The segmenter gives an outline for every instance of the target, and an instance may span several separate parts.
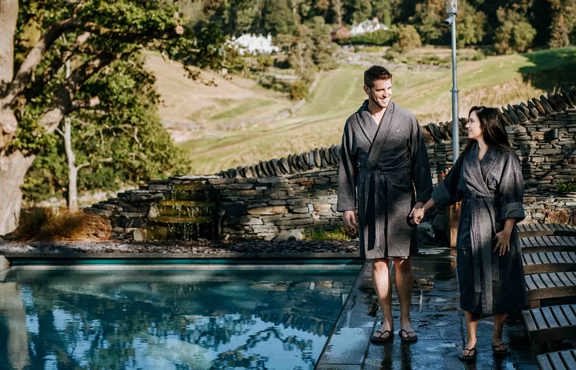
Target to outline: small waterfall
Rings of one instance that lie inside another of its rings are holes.
[[[218,202],[217,195],[206,177],[180,177],[172,179],[170,186],[165,198],[151,205],[148,213],[147,240],[161,241],[166,240],[185,240],[216,239],[218,235],[218,221],[217,214]]]

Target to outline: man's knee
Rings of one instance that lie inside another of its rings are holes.
[[[387,272],[389,267],[388,268],[389,263],[388,259],[378,259],[373,261],[373,266],[374,272],[378,273],[383,272]]]

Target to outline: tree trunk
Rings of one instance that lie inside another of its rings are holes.
[[[27,368],[30,363],[28,345],[28,340],[26,322],[26,317],[24,304],[20,295],[20,288],[16,283],[10,282],[0,282],[0,297],[3,297],[0,301],[0,316],[4,317],[5,330],[3,333],[4,339],[7,343],[6,348],[6,353],[0,353],[0,355],[4,355],[3,360],[6,361],[9,368],[19,370]]]
[[[20,151],[16,151],[8,155],[4,153],[0,155],[0,235],[6,234],[12,231],[17,227],[21,209],[22,201],[22,195],[21,186],[23,185],[26,174],[33,162],[35,156],[24,156]]]
[[[77,180],[78,168],[75,162],[75,155],[72,147],[71,128],[71,123],[69,118],[64,118],[64,137],[65,151],[67,159],[68,171],[68,209],[73,212],[78,211],[78,203]]]
[[[18,16],[18,0],[0,0],[0,82],[10,82],[13,77],[13,66],[14,44],[13,40]]]

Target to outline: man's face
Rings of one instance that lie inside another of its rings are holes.
[[[392,79],[378,79],[373,82],[373,87],[364,86],[364,89],[370,101],[374,104],[383,109],[387,107],[391,99],[392,93]]]

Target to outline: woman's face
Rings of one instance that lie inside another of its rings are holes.
[[[468,139],[478,140],[478,139],[482,138],[482,134],[483,134],[481,127],[480,121],[476,113],[476,111],[472,111],[469,116],[468,120],[465,127],[467,128]]]

